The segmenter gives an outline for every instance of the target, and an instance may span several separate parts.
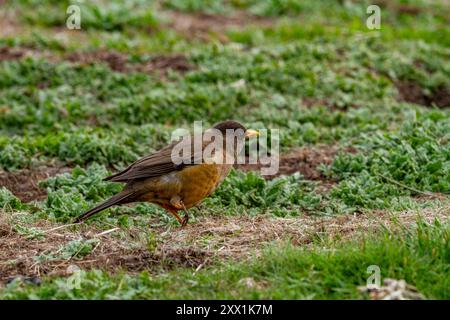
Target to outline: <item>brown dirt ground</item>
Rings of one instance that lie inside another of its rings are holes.
[[[43,200],[46,196],[46,191],[38,186],[38,182],[53,176],[67,172],[70,172],[71,169],[66,167],[44,167],[31,170],[27,169],[14,172],[4,172],[0,171],[0,187],[5,187],[11,191],[14,195],[24,202],[29,202],[35,200]]]
[[[47,51],[41,51],[23,46],[17,47],[0,47],[0,62],[5,61],[12,60],[16,60],[23,59],[29,57],[38,57],[45,58],[49,61],[55,61],[55,57],[51,53]]]
[[[120,72],[139,72],[156,74],[163,77],[166,75],[169,70],[176,71],[180,73],[184,73],[195,68],[188,60],[184,54],[162,54],[153,56],[149,61],[141,63],[130,63],[128,56],[119,52],[115,51],[98,50],[93,52],[77,52],[68,54],[64,58],[69,61],[83,65],[89,65],[98,62],[106,63],[112,70]]]
[[[99,50],[100,51],[88,52],[84,53],[80,52],[71,53],[65,56],[66,60],[77,63],[81,65],[90,65],[96,62],[102,62],[107,64],[112,70],[122,72],[129,71],[128,62],[128,57],[125,55],[115,51],[111,51]]]
[[[277,174],[272,176],[265,176],[266,179],[272,179],[278,176],[285,175],[292,175],[293,173],[300,172],[307,180],[316,180],[327,181],[327,177],[324,176],[322,172],[318,171],[321,164],[331,164],[339,150],[336,146],[326,145],[318,145],[313,147],[305,147],[290,151],[289,153],[281,155],[279,161],[279,170]],[[244,171],[256,171],[261,169],[262,165],[258,164],[253,165],[247,164],[237,165],[235,167]],[[345,152],[354,152],[354,150],[346,149]]]
[[[39,51],[31,48],[23,47],[0,47],[0,62],[10,60],[17,60],[29,57],[41,57],[52,62],[58,62],[64,60],[81,65],[90,65],[99,62],[107,64],[113,70],[119,72],[139,72],[155,74],[161,77],[165,77],[170,69],[182,73],[195,69],[195,66],[191,64],[183,54],[166,54],[156,55],[146,62],[140,63],[130,63],[128,56],[119,52],[115,51],[100,50],[91,52],[76,52],[67,54],[61,57],[45,51]]]
[[[70,225],[65,226],[50,223],[42,220],[32,226],[44,233],[44,238],[29,238],[18,233],[14,226],[15,217],[0,211],[0,285],[17,276],[28,278],[56,275],[64,276],[69,275],[74,265],[85,270],[94,268],[113,272],[124,271],[132,273],[147,270],[151,272],[178,267],[189,267],[198,270],[220,259],[246,260],[259,255],[267,244],[289,242],[296,246],[307,246],[319,237],[330,237],[337,240],[350,239],[376,232],[383,225],[390,228],[394,220],[407,225],[414,223],[418,215],[418,212],[405,212],[394,214],[383,212],[374,212],[356,216],[321,217],[305,216],[293,218],[274,218],[265,216],[251,217],[244,216],[224,217],[198,217],[196,224],[189,224],[185,228],[161,227],[154,228],[155,242],[154,247],[150,251],[145,232],[136,228],[121,230],[117,228],[111,229],[108,234],[88,225],[80,225],[76,230]],[[50,261],[38,262],[35,258],[43,254],[56,253],[71,240],[97,239],[98,241],[93,250],[82,258],[58,259]],[[448,215],[441,210],[423,210],[419,214],[429,221],[439,218],[448,221]]]
[[[392,1],[384,0],[378,0],[373,2],[373,4],[380,6],[382,8],[386,8],[390,10],[391,11],[402,14],[412,15],[414,16],[419,14],[423,11],[421,7],[416,5],[410,4],[398,4]]]
[[[138,70],[142,72],[149,72],[164,73],[170,69],[182,73],[195,69],[195,67],[191,64],[189,62],[186,57],[182,54],[172,54],[170,55],[161,55],[155,56],[149,61],[138,67]]]
[[[52,52],[47,50],[39,50],[31,47],[23,46],[18,46],[14,47],[0,47],[0,62],[4,61],[13,60],[18,60],[27,58],[32,57],[37,58],[41,58],[45,59],[50,62],[56,62],[60,61],[60,57]]]
[[[12,60],[16,60],[21,58],[26,54],[25,50],[19,48],[3,47],[1,48],[0,49],[0,62],[3,61]]]
[[[423,90],[418,83],[411,81],[397,81],[395,84],[397,88],[398,92],[398,100],[426,106],[431,106],[434,104],[441,108],[446,108],[450,107],[450,87],[440,87],[434,92],[430,95],[425,95]]]

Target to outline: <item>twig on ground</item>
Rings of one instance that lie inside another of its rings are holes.
[[[45,234],[61,229],[72,226],[77,225],[77,223],[73,223],[71,224],[61,225],[47,230],[41,231]]]
[[[94,237],[97,237],[109,234],[110,233],[114,232],[118,230],[120,230],[120,228],[118,227],[117,227],[107,230],[95,235]]]
[[[408,186],[397,181],[393,179],[378,173],[375,174],[377,175],[388,181],[401,187],[419,194],[421,194],[432,197],[440,198],[441,196],[441,195],[437,193],[433,193],[425,191],[422,191],[412,187]]]
[[[210,257],[207,257],[196,269],[193,273],[193,276],[195,276],[198,271],[212,258]],[[226,247],[224,246],[222,246],[222,247],[218,249],[214,255],[212,257],[214,257],[221,251]]]

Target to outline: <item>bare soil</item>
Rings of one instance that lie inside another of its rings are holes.
[[[411,81],[397,81],[395,84],[397,88],[398,92],[398,97],[399,101],[402,101],[427,106],[431,106],[435,105],[441,108],[446,108],[450,107],[450,87],[440,87],[430,95],[426,95],[421,87],[418,83]]]
[[[148,72],[152,73],[155,72],[163,75],[169,70],[173,70],[182,73],[195,69],[195,68],[188,60],[185,55],[181,54],[172,54],[170,55],[159,55],[155,56],[148,62],[138,66],[137,69],[141,72]]]
[[[279,163],[279,170],[277,174],[270,176],[265,176],[266,179],[272,179],[278,176],[285,175],[292,175],[293,173],[300,172],[307,180],[320,180],[324,181],[328,180],[319,169],[320,164],[330,165],[338,152],[338,148],[336,146],[324,145],[320,145],[312,147],[305,147],[294,150],[286,154],[280,156]],[[235,167],[244,171],[257,171],[264,167],[260,164],[244,164],[242,165],[236,165]]]
[[[384,0],[378,0],[373,3],[383,8],[389,9],[389,10],[400,14],[404,14],[411,15],[415,16],[419,14],[423,11],[421,7],[413,4],[406,4],[396,3],[392,1]]]
[[[0,187],[5,187],[23,202],[27,203],[34,200],[41,200],[45,199],[47,194],[46,191],[38,186],[38,182],[49,178],[50,177],[67,172],[70,172],[71,169],[67,167],[43,167],[31,170],[27,169],[14,172],[0,172]]]
[[[3,48],[0,48],[0,62],[10,60],[16,60],[21,58],[25,55],[25,51],[18,48],[5,47],[1,47]]]
[[[65,56],[68,61],[77,63],[81,65],[89,65],[93,64],[97,62],[102,62],[107,64],[112,70],[122,72],[128,71],[127,62],[128,64],[128,57],[125,55],[115,51],[110,51],[100,50],[93,52],[85,52],[87,53],[79,52],[71,53]]]

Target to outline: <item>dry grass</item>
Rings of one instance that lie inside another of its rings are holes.
[[[297,246],[306,246],[321,236],[337,240],[351,239],[376,232],[382,225],[389,227],[396,220],[403,225],[412,225],[419,215],[429,222],[437,218],[443,221],[449,219],[449,207],[438,210],[425,210],[421,212],[412,212],[390,213],[379,211],[353,216],[348,215],[335,217],[315,217],[307,216],[291,218],[276,218],[264,216],[251,217],[241,216],[200,217],[195,224],[191,224],[184,228],[161,227],[151,230],[154,237],[149,240],[149,230],[143,230],[138,228],[120,229],[113,226],[106,232],[91,225],[60,225],[41,220],[31,226],[42,236],[33,237],[19,232],[15,215],[10,215],[0,211],[0,283],[18,276],[31,277],[40,277],[44,275],[69,275],[74,265],[84,269],[101,269],[115,272],[122,270],[132,273],[144,270],[152,272],[163,269],[170,269],[176,267],[191,267],[197,270],[218,260],[244,260],[258,256],[262,249],[269,243],[289,242]],[[93,249],[83,257],[58,258],[38,262],[37,257],[50,254],[56,257],[70,241],[96,239]]]
[[[250,217],[245,216],[215,217],[203,217],[195,224],[189,225],[184,229],[175,230],[170,233],[170,243],[175,244],[182,247],[187,244],[203,250],[215,252],[219,257],[227,257],[240,259],[252,256],[257,253],[269,242],[281,242],[288,241],[294,245],[301,246],[308,245],[318,237],[325,237],[338,240],[346,240],[376,232],[382,225],[389,227],[396,220],[403,225],[409,225],[414,224],[419,215],[427,221],[431,221],[437,218],[441,220],[449,219],[449,207],[438,210],[427,209],[421,212],[408,211],[397,213],[390,213],[383,211],[375,211],[368,213],[356,215],[346,215],[330,217],[307,216],[288,218],[277,218],[264,216]],[[169,242],[165,242],[162,247],[167,246]]]
[[[145,270],[153,270],[161,268],[171,268],[175,266],[195,267],[202,263],[209,253],[189,246],[178,248],[150,250],[144,235],[138,230],[128,230],[124,231],[114,227],[105,231],[86,225],[75,226],[71,225],[64,226],[50,223],[42,220],[32,226],[38,235],[32,236],[21,233],[10,216],[6,218],[4,213],[0,221],[0,281],[4,281],[17,276],[32,277],[40,277],[44,275],[68,275],[73,265],[86,269],[96,268],[113,271],[124,270],[131,272]],[[71,241],[85,241],[87,240],[96,240],[91,251],[82,257],[72,256],[68,258],[58,257]],[[37,257],[50,256],[56,257],[49,260],[39,261]]]

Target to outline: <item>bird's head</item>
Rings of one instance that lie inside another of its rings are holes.
[[[239,135],[243,135],[244,138],[249,138],[257,136],[261,135],[260,134],[257,130],[250,129],[246,129],[242,124],[236,121],[231,120],[227,120],[219,123],[214,126],[213,128],[218,130],[221,131],[224,136],[226,135],[228,129],[230,131],[234,131]]]
[[[236,121],[231,120],[227,120],[219,123],[215,125],[212,129],[220,131],[223,138],[223,151],[230,155],[233,155],[234,158],[241,154],[245,146],[245,140],[252,137],[259,136],[260,133],[258,131],[250,129],[246,129],[242,124]]]

